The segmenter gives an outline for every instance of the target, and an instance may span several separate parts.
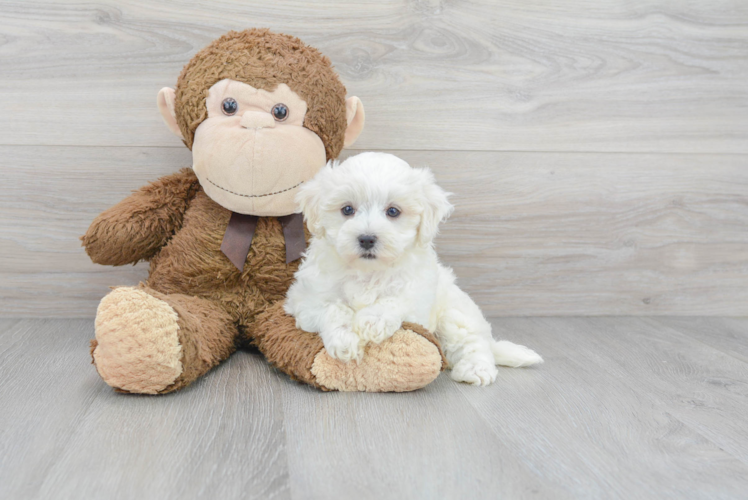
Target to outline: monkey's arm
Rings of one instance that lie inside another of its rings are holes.
[[[190,202],[197,192],[199,183],[191,169],[184,169],[177,173],[163,177],[139,189],[116,205],[101,213],[93,222],[81,240],[85,250],[94,263],[106,265],[123,265],[149,259],[158,251],[181,226],[184,214]]]

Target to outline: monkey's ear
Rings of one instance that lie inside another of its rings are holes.
[[[344,147],[349,147],[354,143],[362,131],[364,126],[365,116],[363,104],[358,97],[353,96],[346,99],[346,112],[347,126],[344,139]]]
[[[183,140],[184,140],[181,130],[176,120],[175,105],[175,100],[176,98],[174,89],[168,87],[164,87],[158,92],[157,102],[158,108],[167,127],[178,137]]]

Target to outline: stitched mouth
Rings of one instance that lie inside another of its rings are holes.
[[[362,253],[361,257],[368,260],[376,259],[376,255],[372,253],[368,252],[363,254]]]
[[[305,182],[302,181],[295,185],[291,187],[278,191],[264,194],[254,195],[250,195],[238,193],[227,189],[217,184],[208,178],[207,177],[208,182],[209,182],[216,187],[224,191],[234,195],[249,198],[257,198],[270,196],[286,192],[296,188]]]

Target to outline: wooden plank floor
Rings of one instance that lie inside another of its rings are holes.
[[[453,383],[445,373],[426,389],[408,394],[323,393],[295,383],[270,368],[260,355],[241,352],[185,391],[162,397],[120,395],[105,386],[89,363],[86,341],[93,335],[93,320],[1,320],[0,332],[0,499],[154,498],[513,498],[746,498],[748,480],[748,318],[545,318],[501,318],[493,321],[495,335],[531,345],[544,355],[546,364],[530,369],[501,369],[497,383],[485,389]]]

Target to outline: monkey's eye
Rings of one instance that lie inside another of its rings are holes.
[[[222,110],[224,114],[229,116],[233,115],[237,112],[238,108],[238,103],[232,98],[225,98],[222,103]]]
[[[352,206],[348,205],[346,205],[341,209],[341,213],[346,217],[351,216],[355,214],[355,210]]]
[[[400,210],[394,207],[389,207],[386,212],[387,216],[392,218],[396,218],[401,214]]]
[[[288,116],[288,109],[286,105],[281,103],[277,103],[279,104],[274,105],[271,112],[275,120],[280,122],[285,120]]]

